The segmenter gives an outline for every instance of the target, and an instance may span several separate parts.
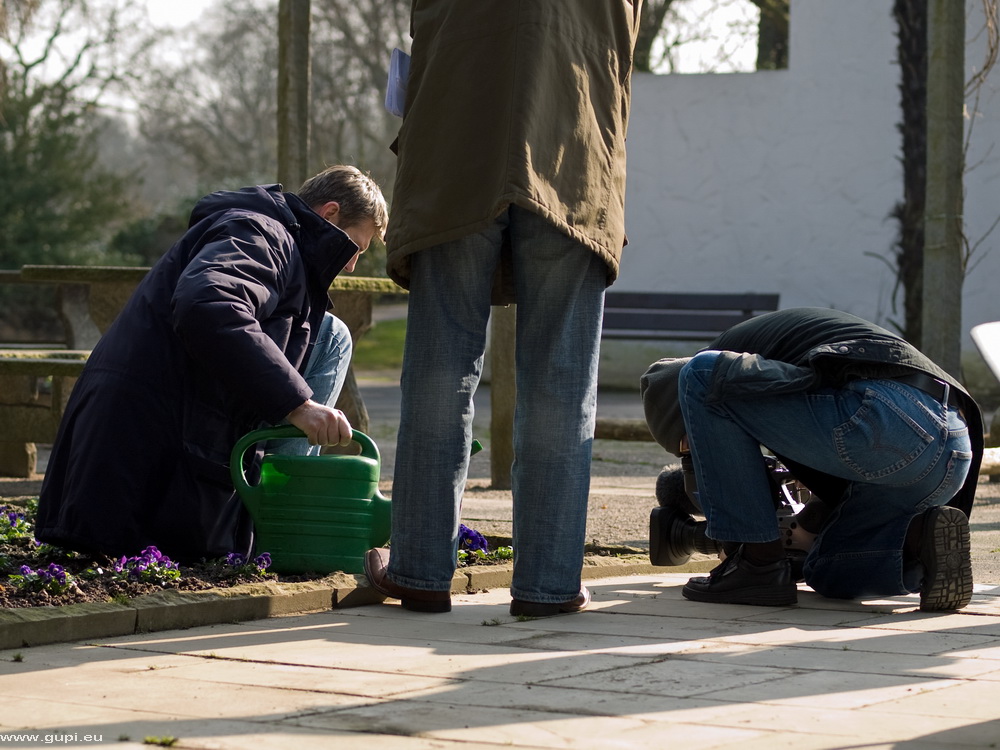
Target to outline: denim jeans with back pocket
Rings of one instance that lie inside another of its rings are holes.
[[[973,459],[967,425],[958,410],[909,385],[891,380],[857,380],[837,389],[706,403],[718,352],[708,351],[697,354],[681,373],[682,408],[695,463],[700,499],[708,520],[708,534],[715,539],[738,542],[765,542],[778,538],[777,520],[760,446],[796,462],[847,481],[847,488],[805,561],[805,581],[820,594],[840,598],[901,595],[919,589],[920,569],[904,569],[903,544],[911,518],[931,507],[947,503],[964,483]]]

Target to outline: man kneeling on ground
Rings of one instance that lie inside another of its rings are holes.
[[[306,181],[297,193],[283,192],[280,185],[258,186],[207,195],[195,205],[187,232],[152,268],[95,348],[69,399],[41,489],[36,534],[38,540],[84,552],[117,556],[135,554],[151,544],[181,562],[250,551],[251,522],[233,488],[228,465],[230,452],[240,436],[261,426],[286,421],[302,430],[312,445],[348,444],[353,430],[343,413],[333,407],[346,378],[352,344],[347,325],[327,312],[329,287],[339,272],[351,272],[374,236],[383,236],[388,217],[384,196],[371,178],[351,166],[334,166]],[[318,452],[302,439],[272,446],[271,452]]]
[[[641,378],[641,392],[647,422],[658,443],[675,456],[690,450],[708,537],[721,542],[723,562],[706,577],[693,577],[683,588],[683,596],[695,601],[782,606],[797,602],[797,590],[786,548],[791,540],[781,538],[763,447],[773,453],[814,496],[796,525],[796,545],[808,549],[802,573],[805,582],[821,595],[837,598],[893,596],[919,592],[922,611],[956,610],[969,604],[973,587],[968,523],[983,453],[983,423],[979,406],[959,383],[898,335],[852,315],[828,309],[800,308],[762,315],[734,326],[692,358],[658,360]]]

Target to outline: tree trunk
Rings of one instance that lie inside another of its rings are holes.
[[[758,54],[756,64],[757,70],[775,70],[788,68],[789,38],[789,0],[752,0],[761,12],[758,29]]]
[[[902,137],[903,198],[892,213],[900,224],[895,253],[897,282],[893,297],[894,303],[901,291],[903,298],[903,321],[896,323],[903,336],[917,347],[922,345],[921,303],[923,288],[924,210],[926,175],[926,105],[927,51],[927,0],[896,0],[892,9],[898,28],[898,62],[901,74],[900,87],[901,122],[899,127]]]
[[[924,227],[925,234],[924,263],[922,351],[953,376],[960,376],[961,320],[961,304],[964,273],[963,250],[963,216],[965,48],[965,3],[954,0],[928,0],[927,148],[927,184]]]
[[[308,154],[309,138],[311,73],[310,58],[310,21],[311,17],[310,0],[280,0],[278,14],[279,57],[278,86],[278,181],[288,190],[297,190],[308,176]]]
[[[662,30],[664,20],[673,0],[645,0],[640,12],[640,24],[635,46],[633,60],[634,70],[640,72],[652,72],[652,47]]]
[[[513,447],[513,428],[516,394],[515,344],[516,340],[516,306],[492,306],[491,319],[491,429],[491,488],[505,490],[512,487],[511,468],[515,457]]]

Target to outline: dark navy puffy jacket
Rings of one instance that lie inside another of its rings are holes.
[[[84,551],[133,556],[151,543],[178,559],[195,559],[249,548],[250,526],[228,476],[229,451],[240,436],[264,423],[277,423],[312,394],[301,375],[328,304],[328,286],[358,250],[349,237],[310,209],[301,199],[272,185],[211,194],[199,201],[192,214],[188,231],[152,268],[94,350],[70,397],[48,467],[40,499],[36,535],[39,540]]]

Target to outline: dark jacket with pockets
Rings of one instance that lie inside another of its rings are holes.
[[[228,466],[230,450],[241,435],[266,423],[276,424],[313,394],[302,375],[321,320],[328,306],[328,286],[358,250],[348,236],[309,208],[299,197],[274,184],[208,195],[195,206],[188,231],[149,272],[93,352],[70,397],[46,472],[39,503],[36,538],[76,550],[133,556],[151,544],[175,559],[188,560],[249,551],[252,527],[232,486]]]

